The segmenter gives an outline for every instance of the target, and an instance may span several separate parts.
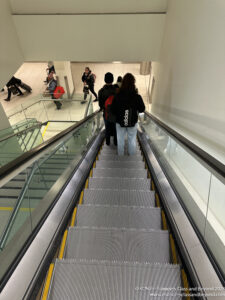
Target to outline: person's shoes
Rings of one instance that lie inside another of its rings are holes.
[[[93,102],[97,102],[99,100],[97,98],[93,100]]]
[[[2,87],[1,92],[4,92],[4,88],[3,89]]]
[[[6,98],[8,99],[3,99],[6,101],[10,101],[10,99]]]
[[[81,105],[82,104],[86,103],[86,100],[82,100],[84,101],[81,101]]]
[[[62,104],[60,103],[58,103],[57,108],[59,111],[61,108]]]
[[[21,96],[25,94],[22,93],[20,93],[16,96]]]

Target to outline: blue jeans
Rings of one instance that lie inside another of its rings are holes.
[[[125,136],[127,133],[128,145],[128,154],[130,155],[134,155],[136,152],[136,144],[137,126],[137,122],[134,127],[121,127],[117,122],[116,124],[117,135],[118,151],[118,155],[124,155]]]

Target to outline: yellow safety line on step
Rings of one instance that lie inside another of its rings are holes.
[[[73,227],[75,224],[76,215],[77,211],[77,207],[74,208],[76,209],[74,209],[71,221],[71,225],[69,226]]]
[[[156,193],[155,197],[156,201],[156,207],[160,207],[160,202],[158,194]]]
[[[46,300],[47,299],[50,285],[53,272],[54,268],[54,264],[52,263],[51,263],[49,268],[46,280],[44,289],[42,297],[42,300]]]
[[[186,295],[185,299],[186,297],[186,300],[190,300],[191,299],[189,295],[190,295],[189,286],[186,273],[183,268],[181,271],[181,272],[183,284],[185,291]]]
[[[86,181],[85,185],[85,189],[89,188],[88,187],[89,181],[89,177]]]
[[[172,256],[173,264],[178,264],[176,252],[175,244],[174,240],[172,236],[172,234],[169,235],[170,240],[170,244],[172,253]]]
[[[93,167],[90,172],[89,177],[93,177]]]
[[[61,244],[60,250],[58,258],[61,259],[63,258],[65,248],[67,236],[68,234],[68,230],[65,230]]]
[[[80,205],[82,205],[84,192],[83,190],[80,195],[79,204]]]
[[[152,190],[154,191],[155,190],[155,186],[153,180],[152,182]]]
[[[163,230],[168,230],[167,222],[166,219],[164,211],[162,209],[161,214],[162,218]]]
[[[96,168],[96,160],[93,165],[93,168]]]
[[[148,169],[147,174],[147,178],[151,178],[151,175]]]
[[[48,122],[44,129],[43,134],[42,132],[42,136],[43,138],[45,134],[50,123],[51,122]]]

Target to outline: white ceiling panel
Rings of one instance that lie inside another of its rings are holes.
[[[113,0],[115,1],[107,0],[85,0],[87,1],[81,0],[20,0],[10,0],[11,5],[12,9],[12,13],[17,14],[63,14],[98,13],[123,13],[158,12],[167,12],[167,4],[168,0]]]

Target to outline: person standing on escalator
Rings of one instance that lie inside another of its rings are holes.
[[[131,73],[127,73],[123,78],[121,87],[118,94],[115,97],[112,103],[111,110],[114,115],[115,115],[116,119],[116,127],[118,147],[118,155],[124,155],[125,135],[127,135],[128,147],[128,154],[133,156],[136,152],[136,140],[137,130],[138,114],[145,111],[145,106],[142,97],[138,93],[137,89],[135,85],[135,77]]]
[[[114,140],[114,145],[117,145],[117,141],[116,128],[115,122],[110,121],[107,117],[107,111],[106,107],[107,101],[112,96],[114,97],[118,89],[116,85],[113,85],[114,78],[112,73],[109,72],[105,74],[105,85],[99,90],[98,95],[99,106],[102,111],[103,109],[103,116],[105,124],[105,126],[106,132],[105,130],[106,143],[109,147],[110,143],[110,137],[113,136]]]
[[[96,75],[92,73],[92,72],[88,66],[87,68],[86,66],[85,71],[82,76],[82,80],[84,84],[84,90],[83,88],[84,96],[84,101],[81,102],[85,104],[87,96],[89,89],[91,92],[95,97],[94,102],[98,101],[96,92],[94,90],[94,86],[96,78]]]

